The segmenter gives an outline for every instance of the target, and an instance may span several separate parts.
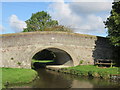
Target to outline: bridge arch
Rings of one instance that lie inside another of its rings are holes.
[[[35,50],[32,54],[30,58],[30,60],[34,59],[39,60],[48,60],[53,59],[54,61],[52,65],[59,65],[70,66],[74,66],[73,58],[71,54],[67,51],[63,49],[62,49],[59,47],[47,47],[45,48],[41,48],[37,50]]]

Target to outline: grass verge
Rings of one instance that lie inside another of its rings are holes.
[[[7,84],[6,82],[8,82],[9,86],[10,85],[18,83],[29,83],[30,82],[36,77],[37,73],[37,72],[31,69],[26,69],[14,68],[0,68],[1,69],[2,69],[2,88],[5,88],[6,83]]]
[[[54,60],[38,60],[32,59],[32,63],[38,62],[43,63],[54,62]]]
[[[2,69],[0,67],[0,90],[2,89]]]
[[[109,78],[113,75],[120,75],[120,67],[114,67],[104,68],[92,65],[80,65],[78,66],[66,68],[63,68],[61,71],[61,72],[68,73],[76,75],[85,76],[97,77],[104,78],[104,79]]]

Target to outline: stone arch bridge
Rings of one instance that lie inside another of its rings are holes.
[[[89,35],[78,34],[74,33],[60,32],[49,32],[46,31],[42,32],[30,32],[22,33],[6,34],[0,35],[1,47],[0,51],[2,56],[1,61],[0,59],[1,67],[24,68],[31,68],[31,61],[34,56],[35,55],[40,52],[45,50],[53,52],[56,57],[55,58],[55,63],[56,65],[75,66],[81,64],[94,64],[95,59],[110,59],[113,57],[113,53],[112,46],[109,45],[109,42],[107,38]],[[42,58],[42,53],[41,56]]]

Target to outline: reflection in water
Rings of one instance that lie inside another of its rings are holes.
[[[79,80],[73,80],[72,83],[72,88],[93,88],[93,86],[90,82],[84,81],[80,82]]]
[[[38,79],[34,82],[33,83],[33,87],[42,88],[62,88],[60,87],[65,88],[70,88],[70,86],[72,82],[72,80],[68,79],[62,75],[58,73],[55,72],[42,69],[38,70],[38,71],[40,79]]]
[[[40,69],[38,70],[39,78],[32,83],[32,88],[98,88],[107,87],[111,88],[109,87],[113,87],[115,88],[120,87],[120,83],[118,82],[110,82],[110,80],[104,80],[95,78],[93,79],[89,79],[91,78],[77,76],[71,75],[60,73],[58,73],[56,72],[43,69]]]

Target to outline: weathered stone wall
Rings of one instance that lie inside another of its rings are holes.
[[[0,35],[0,41],[2,38],[2,43],[1,45],[2,49],[0,49],[2,53],[2,66],[0,67],[5,67],[24,68],[31,68],[31,60],[34,55],[38,52],[44,49],[49,48],[57,48],[66,51],[71,57],[73,61],[73,64],[74,66],[79,64],[81,59],[82,60],[84,61],[83,64],[94,64],[94,60],[103,58],[101,59],[107,58],[111,59],[113,56],[113,52],[112,48],[109,44],[108,39],[101,37],[99,37],[88,35],[79,34],[62,32],[28,32],[26,33],[22,33],[8,34]]]

